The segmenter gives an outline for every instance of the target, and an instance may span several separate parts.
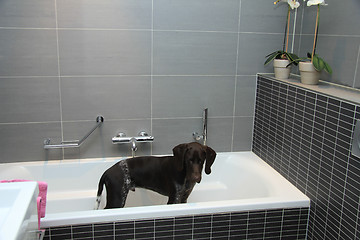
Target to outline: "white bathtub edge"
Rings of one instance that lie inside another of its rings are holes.
[[[308,208],[310,205],[310,199],[304,195],[299,197],[297,200],[291,200],[284,202],[284,199],[269,199],[268,197],[266,202],[261,199],[255,199],[250,205],[248,201],[236,200],[209,202],[194,203],[180,204],[157,206],[135,207],[119,209],[100,210],[72,212],[73,213],[64,213],[48,214],[41,222],[41,227],[46,228],[56,226],[86,224],[125,221],[129,221],[143,219],[149,219],[197,215],[210,214],[229,212],[253,211],[275,209],[298,208]],[[52,220],[52,215],[57,216]]]

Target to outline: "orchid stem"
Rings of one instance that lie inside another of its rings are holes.
[[[290,17],[290,6],[288,6],[288,11],[287,20],[287,24],[286,39],[286,51],[285,49],[286,53],[288,50],[289,34]]]
[[[313,58],[315,54],[316,50],[317,37],[318,33],[319,17],[320,8],[320,4],[318,4],[317,7],[317,14],[316,19],[315,32],[314,37],[313,48],[311,58],[311,62],[313,62]]]
[[[286,24],[285,29],[283,43],[283,52],[286,51],[287,51],[287,44],[288,38],[287,40],[288,30],[289,15],[290,11],[290,7],[289,5],[289,10],[287,16]]]

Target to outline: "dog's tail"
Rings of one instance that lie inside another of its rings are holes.
[[[99,181],[97,194],[95,206],[95,210],[98,210],[100,205],[101,199],[101,195],[103,191],[103,187],[105,183],[106,176],[105,172],[101,177]]]

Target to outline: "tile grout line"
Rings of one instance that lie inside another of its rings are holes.
[[[56,41],[57,61],[57,66],[58,74],[57,72],[58,84],[59,102],[60,122],[60,127],[61,141],[64,141],[64,131],[63,120],[62,101],[61,81],[61,75],[60,58],[59,39],[58,24],[57,5],[57,0],[54,1],[55,13],[55,25]],[[64,147],[61,151],[62,155],[62,159],[66,158],[65,157],[65,150]]]
[[[153,70],[154,51],[154,7],[154,0],[152,0],[151,5],[152,3],[152,7],[151,12],[152,10],[151,19],[151,35],[150,58],[150,135],[154,136],[153,129],[153,83],[154,85],[153,78],[153,74],[154,68]],[[150,144],[150,154],[153,154],[153,144]]]
[[[358,54],[355,66],[355,70],[353,83],[352,87],[355,88],[356,78],[358,73],[358,69],[360,58],[360,45],[359,43]]]
[[[237,44],[237,48],[235,64],[235,68],[234,87],[234,91],[233,112],[232,127],[232,131],[231,142],[230,151],[233,151],[234,147],[234,143],[235,127],[236,106],[237,90],[237,74],[236,76],[238,69],[239,51],[239,47],[240,31],[241,13],[241,6],[242,0],[239,0],[238,20],[238,25]]]

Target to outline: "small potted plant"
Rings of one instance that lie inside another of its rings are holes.
[[[282,50],[278,50],[267,55],[266,58],[267,58],[264,64],[265,65],[269,64],[272,60],[273,62],[275,77],[281,79],[288,79],[290,74],[291,66],[292,64],[297,65],[296,59],[298,59],[298,56],[292,53],[288,52],[289,33],[290,17],[290,13],[291,9],[294,9],[299,7],[300,6],[299,2],[296,1],[298,0],[278,0],[273,3],[276,4],[280,2],[287,2],[288,4],[288,10],[286,22],[284,35],[283,46]]]
[[[320,15],[320,5],[327,5],[324,0],[303,0],[307,2],[307,6],[317,6],[317,14],[316,18],[314,38],[312,52],[307,54],[307,58],[298,59],[293,62],[299,62],[299,69],[301,78],[301,82],[305,84],[315,85],[319,83],[320,76],[320,72],[323,70],[332,75],[332,69],[329,64],[316,54],[316,49]]]

